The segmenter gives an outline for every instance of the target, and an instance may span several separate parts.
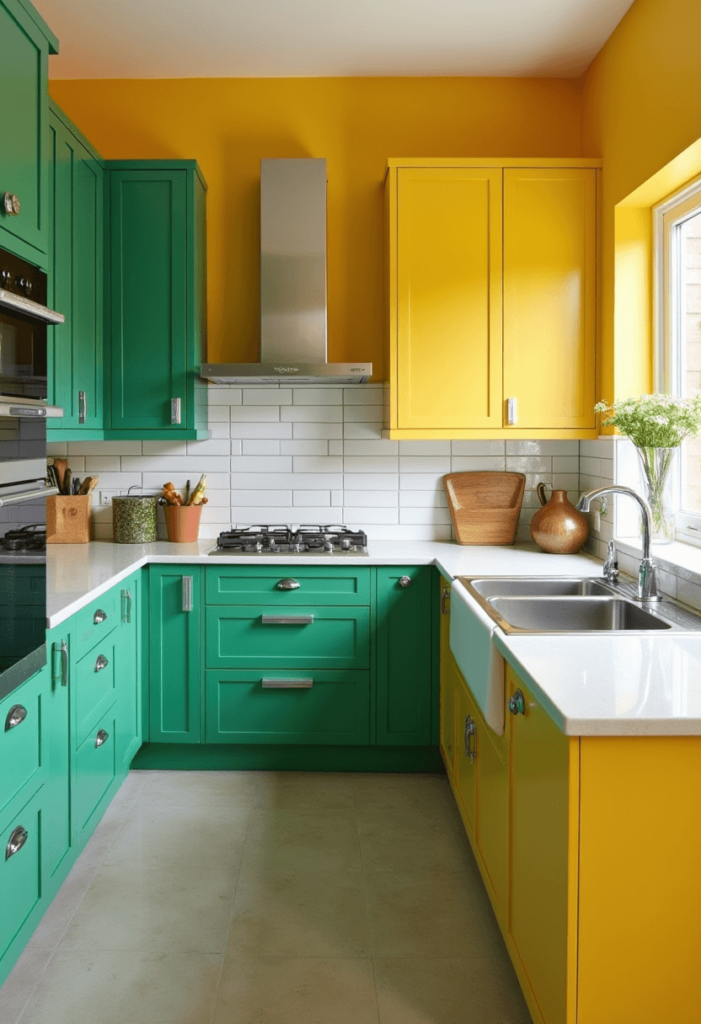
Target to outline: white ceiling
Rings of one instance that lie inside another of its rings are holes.
[[[582,74],[634,0],[32,0],[60,41],[60,56],[51,58],[50,77],[60,79],[230,77],[416,76],[426,75],[575,77]]]

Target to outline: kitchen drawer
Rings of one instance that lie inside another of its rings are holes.
[[[23,808],[0,825],[0,960],[40,900],[42,871],[41,856],[42,847],[41,826],[41,801],[43,790],[39,789]]]
[[[74,615],[74,640],[76,657],[80,659],[112,632],[115,627],[120,624],[120,586],[115,586],[89,605]]]
[[[47,667],[15,690],[0,703],[0,813],[4,810],[25,786],[37,788],[42,783],[41,718],[43,690],[49,686],[49,671]]]
[[[117,771],[117,729],[118,725],[116,707],[114,706],[93,726],[90,733],[77,750],[75,762],[75,780],[72,806],[74,826],[79,833],[84,830],[90,818],[116,777]]]
[[[370,679],[368,672],[351,671],[337,672],[325,670],[293,671],[280,669],[268,672],[252,671],[207,671],[206,676],[206,743],[364,745],[369,742]]]
[[[299,605],[370,605],[370,571],[368,567],[350,566],[315,567],[290,564],[286,566],[269,566],[254,564],[250,566],[224,566],[208,567],[206,573],[206,603],[211,605],[254,604],[264,603],[281,607],[295,607]]]
[[[95,720],[108,709],[117,697],[117,660],[119,656],[119,640],[120,634],[113,631],[111,635],[101,641],[85,656],[78,662],[74,695],[75,713],[75,725],[74,742],[76,748],[81,744],[91,730]]]
[[[304,606],[291,609],[289,615],[278,606],[262,607],[235,606],[227,608],[208,607],[206,611],[206,661],[209,668],[263,669],[272,668],[297,669],[369,669],[369,608],[336,607],[324,608]]]

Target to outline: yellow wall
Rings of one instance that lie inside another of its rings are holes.
[[[697,0],[636,0],[583,77],[582,152],[603,157],[602,256],[602,324],[601,395],[607,399],[624,397],[652,388],[651,278],[652,266],[650,206],[701,172],[701,161],[696,143],[701,135],[701,3]]]
[[[384,378],[383,299],[382,181],[387,157],[428,156],[581,156],[580,83],[572,80],[534,79],[418,79],[243,79],[51,81],[51,95],[106,158],[197,158],[208,184],[209,360],[257,360],[258,351],[258,186],[260,157],[323,156],[328,159],[329,287],[329,357],[336,361],[373,360],[376,380]]]

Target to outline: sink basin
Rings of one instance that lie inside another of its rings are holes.
[[[577,632],[670,630],[672,624],[654,615],[630,601],[615,596],[597,597],[575,597],[565,601],[552,597],[547,598],[515,597],[495,597],[488,600],[496,615],[512,630],[534,633],[545,632]]]
[[[475,592],[485,599],[496,597],[540,597],[611,596],[611,591],[596,579],[562,578],[497,578],[472,579],[469,584]]]

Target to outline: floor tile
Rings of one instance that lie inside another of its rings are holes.
[[[269,958],[229,958],[225,960],[216,1006],[214,1024],[378,1024],[373,971],[371,961],[366,959]]]
[[[442,823],[448,818],[453,818],[455,809],[454,801],[447,778],[441,774],[398,774],[356,774],[352,776],[356,809],[360,812],[374,812],[411,811],[417,821],[423,820]]]
[[[441,958],[413,959],[392,959],[376,958],[374,962],[377,986],[380,1024],[532,1024],[530,1017],[511,966],[503,960],[476,958],[471,959]]]
[[[361,868],[361,857],[355,815],[350,811],[329,811],[322,815],[311,813],[298,813],[294,811],[254,811],[251,815],[241,866],[241,879],[263,870],[275,869],[302,870],[356,870]]]
[[[420,871],[474,874],[477,869],[464,831],[427,822],[406,820],[399,824],[388,814],[385,820],[380,816],[366,817],[359,813],[357,818],[364,870],[388,872]]]
[[[223,953],[233,903],[234,887],[229,874],[209,868],[196,874],[189,866],[167,871],[157,868],[145,870],[129,865],[105,865],[98,872],[59,946],[60,950],[140,950],[150,952],[186,952]]]
[[[282,772],[264,772],[257,775],[253,806],[258,809],[287,810],[311,813],[333,810],[354,810],[353,785],[352,775],[345,773]]]
[[[360,871],[328,872],[291,872],[283,870],[260,873],[251,878],[239,881],[229,935],[228,954],[240,956],[366,957],[370,955],[369,934],[363,878]]]
[[[186,771],[178,772],[148,771],[142,773],[144,778],[139,800],[140,806],[176,807],[193,806],[213,808],[218,807],[232,808],[250,807],[256,787],[255,772],[226,772]]]
[[[52,951],[35,948],[27,948],[20,957],[11,973],[0,991],[0,1024],[15,1024],[37,985],[41,975],[52,957]]]
[[[394,873],[383,871],[365,875],[373,954],[377,956],[408,957],[450,956],[457,949],[465,956],[506,955],[501,935],[480,881],[467,885],[463,875],[437,874],[414,872]]]
[[[153,1024],[210,1024],[221,962],[220,956],[196,954],[178,954],[56,952],[43,975],[21,1019],[21,1024]]]
[[[57,947],[96,873],[98,868],[76,870],[79,864],[76,864],[52,901],[31,937],[28,948],[43,949],[53,949]]]

